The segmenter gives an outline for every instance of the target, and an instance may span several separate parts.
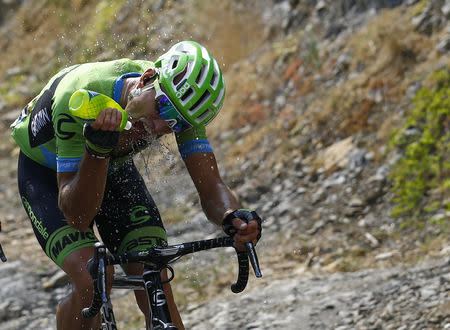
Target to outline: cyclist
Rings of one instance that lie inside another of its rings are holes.
[[[21,149],[18,164],[18,182],[21,199],[39,243],[47,255],[69,275],[72,285],[72,292],[60,302],[56,313],[58,329],[98,328],[100,319],[86,320],[81,315],[82,308],[88,306],[92,297],[92,281],[85,267],[86,262],[92,257],[94,245],[97,239],[93,231],[94,222],[102,239],[110,251],[117,253],[142,249],[155,244],[166,244],[167,237],[157,208],[133,162],[132,155],[143,149],[155,138],[174,132],[181,156],[198,192],[203,210],[210,221],[223,227],[226,233],[234,236],[235,247],[242,250],[246,242],[257,243],[261,232],[261,220],[253,210],[241,210],[237,199],[221,179],[213,152],[205,132],[205,127],[217,114],[223,105],[225,86],[220,67],[206,48],[193,41],[181,41],[154,62],[124,59],[76,65],[62,70],[51,78],[40,94],[27,105],[14,123],[12,135]],[[132,124],[131,129],[118,132],[123,114],[116,109],[110,108],[102,110],[95,121],[85,124],[70,113],[68,103],[70,95],[81,88],[108,95],[117,101],[126,111]],[[180,329],[184,328],[173,299],[170,284],[164,287],[174,324]],[[137,303],[147,317],[149,311],[144,293],[136,291]],[[125,273],[135,275],[143,272],[140,264],[125,268]]]

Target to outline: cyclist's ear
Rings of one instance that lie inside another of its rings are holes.
[[[138,87],[141,88],[148,84],[148,83],[153,82],[153,79],[157,76],[157,72],[155,69],[151,68],[150,68],[146,70],[141,76]]]

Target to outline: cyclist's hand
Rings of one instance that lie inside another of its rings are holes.
[[[120,126],[122,118],[122,113],[116,109],[112,108],[108,108],[101,111],[98,116],[94,122],[90,123],[91,127],[95,130],[112,131],[119,131]]]
[[[101,111],[94,122],[85,124],[83,130],[83,134],[86,139],[86,144],[88,152],[92,155],[100,156],[102,158],[106,157],[114,148],[118,142],[119,134],[119,130],[122,118],[122,114],[116,109],[108,108]]]
[[[232,221],[233,227],[237,229],[237,230],[234,236],[234,245],[236,249],[241,251],[246,250],[245,243],[252,242],[255,246],[258,240],[257,237],[259,233],[258,229],[258,225],[256,221],[251,221],[247,223],[235,217]]]
[[[261,226],[261,219],[254,210],[237,210],[227,215],[223,221],[222,225],[225,232],[226,233],[234,238],[234,244],[235,248],[242,251],[246,249],[245,243],[252,242],[255,246],[261,236],[262,227]]]

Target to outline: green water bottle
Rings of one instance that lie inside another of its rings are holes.
[[[118,110],[122,113],[122,119],[119,131],[126,130],[130,129],[132,125],[128,120],[128,115],[118,103],[111,98],[103,94],[98,93],[88,90],[80,89],[73,93],[69,101],[69,109],[72,114],[78,118],[85,121],[94,121],[102,110],[108,108],[114,108]]]

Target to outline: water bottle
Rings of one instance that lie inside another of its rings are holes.
[[[118,110],[122,113],[122,119],[119,131],[126,130],[130,129],[132,125],[128,120],[128,115],[118,103],[111,98],[103,94],[98,93],[88,90],[80,89],[73,93],[69,101],[69,109],[72,114],[78,118],[85,121],[94,121],[102,110],[108,108],[114,108]]]

